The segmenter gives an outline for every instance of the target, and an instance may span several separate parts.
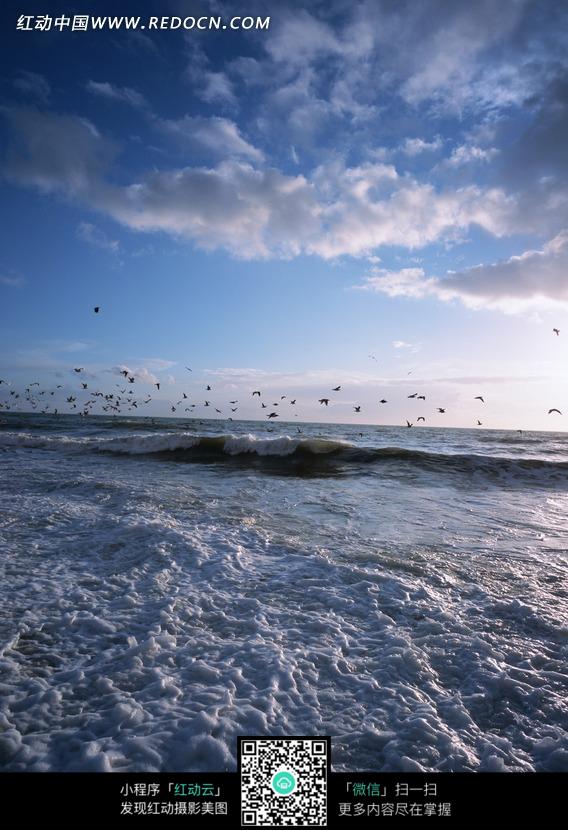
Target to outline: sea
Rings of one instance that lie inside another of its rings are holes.
[[[236,771],[236,736],[331,736],[333,771],[568,771],[568,615],[566,571],[568,544],[568,433],[285,423],[2,413],[0,419],[0,766],[7,771]]]

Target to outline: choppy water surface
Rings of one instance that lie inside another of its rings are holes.
[[[5,770],[234,770],[237,735],[332,734],[334,770],[567,770],[567,595],[568,435],[556,433],[389,428],[156,419],[53,417],[3,414],[0,426],[0,542],[2,549],[0,640],[0,762]]]

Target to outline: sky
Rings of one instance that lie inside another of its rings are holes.
[[[111,391],[128,369],[140,398],[152,397],[142,415],[168,415],[185,392],[198,417],[230,415],[228,400],[239,400],[237,418],[266,418],[253,389],[270,403],[280,401],[279,419],[397,425],[421,416],[432,426],[566,430],[568,413],[568,5],[554,0],[396,0],[303,2],[186,2],[58,3],[49,31],[37,28],[45,3],[7,0],[0,11],[0,379],[0,399],[32,382],[56,392],[49,404],[66,411],[64,399],[78,388],[77,366],[91,390]],[[55,18],[79,14],[141,17],[136,28],[73,30]],[[261,28],[231,28],[230,20],[247,16],[264,21]],[[189,28],[196,19],[218,18],[226,28]],[[150,16],[174,20],[174,28],[151,28]]]

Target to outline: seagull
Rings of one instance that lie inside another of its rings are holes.
[[[413,393],[415,394],[412,394],[408,396],[406,396],[410,399],[416,398],[417,397],[417,393]]]
[[[425,417],[421,416],[417,418],[417,422],[420,421],[424,421],[425,423]]]
[[[252,394],[252,396],[254,396],[256,395],[260,397],[261,393],[260,391],[253,391]]]
[[[414,425],[407,420],[406,423],[408,428],[410,428]]]
[[[477,421],[477,425],[480,426],[482,425],[482,422],[478,420]]]
[[[482,401],[481,402],[485,403],[484,398],[481,396],[477,396],[473,399],[478,400]]]
[[[438,412],[440,413],[444,413],[447,411],[443,408],[438,408]]]
[[[339,386],[332,388],[332,391],[339,391],[341,388],[340,384]]]
[[[296,403],[296,399],[292,400],[290,402],[291,405],[295,405]]]
[[[192,369],[186,366],[187,367],[185,367],[187,371],[192,372]]]
[[[74,368],[74,371],[77,373],[79,373],[84,370],[84,367],[79,367],[81,368]]]
[[[361,406],[354,406],[354,411],[358,413],[361,411]]]
[[[553,328],[553,332],[558,336],[559,336],[560,330],[556,328]]]
[[[381,404],[386,404],[388,401],[384,399],[382,399],[378,402]]]
[[[417,400],[426,400],[425,396],[423,395],[421,396],[417,396]]]
[[[127,377],[129,373],[128,370],[121,370],[121,375],[122,373],[124,377]],[[76,369],[75,369],[75,371],[81,371]]]
[[[550,410],[549,408],[548,414],[550,414],[554,412],[559,413],[557,414],[562,414],[561,411],[555,408],[551,408]]]
[[[271,412],[267,417],[270,419],[275,417],[279,417],[277,413]]]
[[[238,403],[238,400],[232,400],[234,401],[230,401],[229,403],[234,405],[234,404]]]
[[[329,403],[329,399],[323,398],[318,400],[320,404],[325,404],[327,407]]]
[[[207,385],[206,390],[207,391],[212,391],[210,385]]]
[[[160,387],[160,383],[158,381],[157,383],[154,384],[157,388],[159,392]]]
[[[99,313],[100,309],[100,308],[101,307],[98,306],[94,307],[94,313],[97,314]]]

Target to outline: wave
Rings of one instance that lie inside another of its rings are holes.
[[[444,472],[471,476],[480,475],[495,479],[554,479],[568,483],[568,462],[529,458],[522,459],[478,454],[451,454],[399,447],[380,447],[358,446],[346,441],[285,435],[276,437],[261,437],[250,434],[197,435],[188,433],[166,433],[105,438],[56,436],[50,437],[25,433],[5,433],[0,435],[0,447],[22,447],[61,450],[72,452],[93,452],[121,456],[144,456],[161,460],[209,463],[235,463],[240,466],[251,465],[267,472],[287,474],[353,474],[367,469],[401,467],[439,473]]]

